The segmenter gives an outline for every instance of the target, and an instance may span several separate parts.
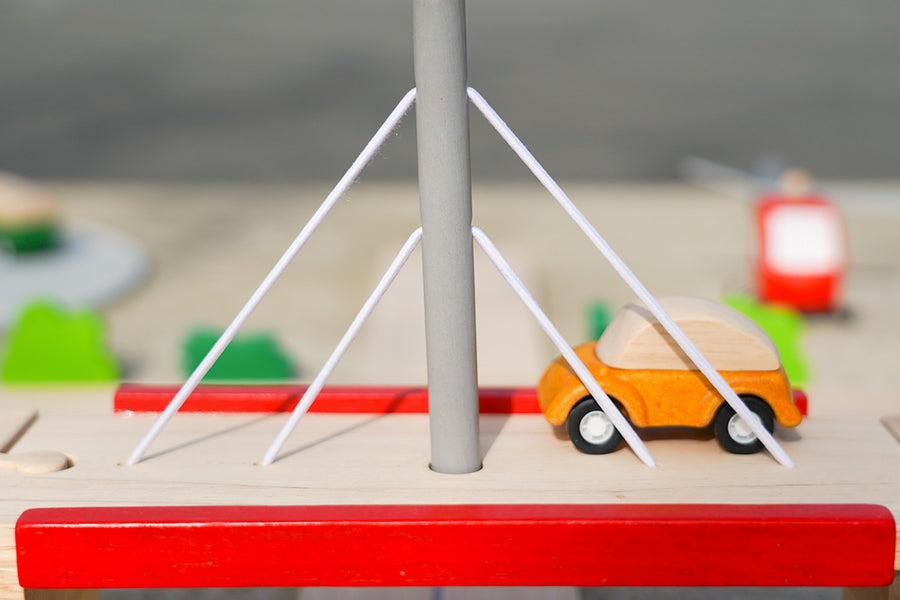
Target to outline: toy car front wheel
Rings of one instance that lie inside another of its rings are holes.
[[[622,442],[623,438],[607,415],[592,397],[587,397],[574,406],[570,412],[566,424],[567,433],[574,446],[581,452],[589,454],[605,454],[616,450]]]
[[[720,408],[715,418],[714,428],[716,437],[720,444],[726,451],[736,454],[751,454],[759,452],[764,446],[750,427],[728,404],[724,403]],[[774,429],[774,417],[771,408],[762,400],[756,396],[746,395],[740,396],[748,408],[762,424],[770,434]]]

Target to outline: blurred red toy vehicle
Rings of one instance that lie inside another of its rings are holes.
[[[830,312],[836,308],[840,298],[841,287],[847,265],[847,246],[845,221],[837,207],[825,197],[811,191],[811,179],[804,171],[790,169],[782,177],[779,191],[761,196],[756,207],[758,238],[757,293],[762,301],[789,305],[803,312]]]

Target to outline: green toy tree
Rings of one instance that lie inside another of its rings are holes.
[[[99,315],[91,311],[69,311],[50,301],[36,301],[25,306],[10,330],[0,372],[0,380],[7,383],[70,382],[89,382],[112,381],[119,379],[119,368],[114,358],[105,346],[105,328]]]
[[[588,339],[597,340],[604,332],[610,323],[614,315],[612,309],[608,303],[600,300],[590,302],[585,312],[588,326]]]
[[[803,317],[796,311],[786,306],[763,304],[746,295],[732,294],[723,298],[723,302],[741,312],[752,319],[771,337],[777,348],[784,368],[789,380],[793,386],[803,386],[810,381],[810,371],[801,349],[801,340],[805,325]]]
[[[295,370],[291,360],[272,334],[264,332],[252,332],[235,337],[202,380],[207,382],[254,381],[282,381],[294,377]],[[182,368],[186,377],[196,368],[221,335],[221,331],[208,328],[198,328],[190,331],[182,346]]]

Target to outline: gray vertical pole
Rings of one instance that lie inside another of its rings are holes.
[[[422,244],[432,469],[444,473],[470,473],[480,468],[475,322],[471,190],[470,176],[466,63],[465,0],[413,0],[415,77],[417,90],[416,111],[420,208],[423,231]]]

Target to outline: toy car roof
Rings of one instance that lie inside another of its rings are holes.
[[[733,308],[708,299],[684,297],[659,298],[660,304],[717,370],[738,371],[774,370],[782,366],[777,350],[770,337],[752,320]],[[619,311],[597,343],[596,356],[608,366],[625,369],[696,369],[693,363],[643,304],[631,302]]]

